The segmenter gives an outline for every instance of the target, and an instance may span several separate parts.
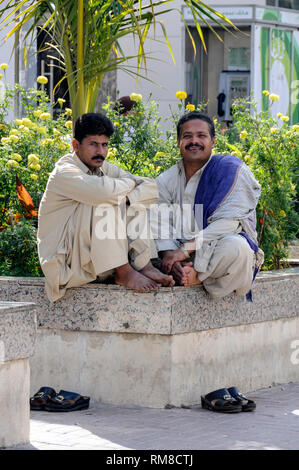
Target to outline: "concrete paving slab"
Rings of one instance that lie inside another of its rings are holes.
[[[108,451],[127,450],[206,450],[217,449],[222,450],[299,450],[299,383],[290,383],[275,386],[250,393],[247,395],[257,403],[256,412],[229,414],[216,413],[202,409],[200,405],[189,408],[154,409],[150,408],[132,408],[98,404],[92,404],[88,410],[67,413],[31,412],[30,444],[16,447],[9,450],[104,450]]]

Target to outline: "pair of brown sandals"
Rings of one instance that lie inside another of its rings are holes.
[[[86,409],[89,407],[90,397],[82,396],[78,393],[62,390],[58,394],[54,389],[50,387],[41,387],[38,391],[34,396],[30,398],[30,409],[33,410],[55,412],[66,412]]]
[[[233,413],[254,411],[256,408],[256,403],[252,400],[248,399],[245,395],[240,392],[237,387],[230,387],[216,390],[206,395],[201,397],[202,408],[217,412],[228,413]]]

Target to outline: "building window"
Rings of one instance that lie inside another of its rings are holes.
[[[267,0],[266,3],[267,5],[272,6],[283,8],[298,10],[299,10],[299,0]]]

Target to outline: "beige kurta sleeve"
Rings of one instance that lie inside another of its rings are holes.
[[[158,191],[156,181],[151,178],[145,177],[139,177],[141,176],[131,174],[123,169],[105,161],[104,169],[108,170],[109,174],[115,178],[128,178],[134,181],[135,185],[133,189],[127,194],[129,200],[131,204],[141,204],[148,208],[152,204],[156,203],[158,196]]]
[[[116,205],[133,190],[136,184],[134,180],[130,178],[116,178],[105,175],[101,177],[96,177],[85,173],[73,164],[64,164],[62,168],[58,170],[53,178],[50,177],[49,186],[52,190],[68,199],[80,202],[84,204],[95,205],[106,203]]]

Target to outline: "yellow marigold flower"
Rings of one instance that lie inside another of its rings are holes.
[[[37,164],[30,164],[29,167],[30,168],[36,171],[40,171],[41,167],[39,163],[35,163]]]
[[[280,99],[279,95],[273,93],[269,95],[269,98],[273,101],[278,101]]]
[[[35,164],[39,163],[39,159],[38,155],[34,154],[29,154],[27,158],[28,160],[28,164]]]
[[[176,97],[181,100],[185,100],[187,97],[187,93],[184,91],[177,91],[176,93]]]
[[[281,116],[281,120],[285,122],[288,122],[289,121],[289,117],[287,116]]]
[[[247,131],[245,130],[243,130],[240,134],[240,138],[242,139],[246,139],[246,138],[248,135]]]
[[[67,115],[72,115],[72,109],[68,108],[65,108],[65,111]]]
[[[8,64],[7,63],[4,63],[0,64],[0,69],[3,70],[7,70],[8,68]]]
[[[11,159],[7,161],[6,166],[8,168],[17,168],[19,165],[20,164],[16,161],[12,159]]]
[[[165,152],[159,151],[157,153],[156,151],[155,158],[159,158],[160,157],[165,156]]]
[[[62,98],[58,98],[57,102],[58,102],[59,105],[62,109],[63,104],[67,101],[66,100]]]
[[[296,187],[294,184],[291,184],[291,190],[294,191],[295,191]]]
[[[37,127],[37,131],[42,134],[46,134],[47,132],[47,128],[44,126],[39,126],[41,127]]]
[[[10,131],[10,135],[18,135],[19,133],[17,129],[11,129]]]
[[[40,119],[45,120],[51,119],[51,114],[47,112],[43,112],[42,114],[41,112]]]
[[[70,121],[66,121],[65,123],[65,127],[69,128],[67,129],[72,129],[73,124],[72,121],[68,120]]]
[[[107,156],[109,158],[113,160],[115,157],[114,153],[110,151],[108,151]]]
[[[262,91],[263,95],[268,96],[270,94],[268,90],[263,90],[263,93]]]
[[[22,120],[22,124],[30,128],[32,124],[32,121],[28,118],[23,118]]]
[[[130,95],[130,99],[133,101],[137,102],[138,101],[142,101],[142,95],[140,94],[135,93],[131,93]]]
[[[41,110],[34,110],[33,114],[34,114],[35,117],[39,118],[43,111]]]
[[[117,153],[117,148],[113,147],[111,147],[110,149],[109,147],[108,155],[113,156],[115,156]]]
[[[278,129],[274,127],[273,126],[270,130],[271,135],[272,134],[276,134],[278,131]]]
[[[37,180],[38,178],[39,177],[35,174],[33,172],[30,176],[33,180]]]
[[[22,124],[19,126],[19,130],[23,131],[24,132],[28,132],[29,130],[30,129]]]
[[[113,123],[115,127],[121,126],[119,125],[121,124],[117,121],[116,121]]]
[[[11,135],[9,138],[11,142],[17,143],[19,139],[19,137],[15,135]]]
[[[22,159],[21,155],[17,153],[13,153],[11,156],[11,159],[18,161],[18,162],[22,160]]]
[[[291,128],[293,131],[298,132],[299,132],[299,124],[294,124]]]
[[[2,137],[1,139],[1,143],[4,144],[6,144],[10,142],[10,138],[8,137]]]
[[[22,120],[18,119],[16,119],[15,118],[14,123],[19,126],[22,124]]]
[[[279,213],[280,217],[286,217],[286,214],[284,210],[280,210]]]
[[[189,102],[186,106],[186,109],[192,112],[193,111],[195,110],[195,105],[194,105],[190,103]]]
[[[47,77],[46,77],[42,75],[40,75],[39,77],[38,75],[37,81],[38,83],[43,84],[47,84],[48,82],[48,81]]]
[[[61,133],[58,129],[54,128],[53,130],[53,134],[55,135],[59,135]]]
[[[0,72],[0,79],[4,78],[3,77],[3,76]]]
[[[245,162],[248,163],[252,163],[252,162],[254,158],[252,155],[246,155],[244,158]]]
[[[61,150],[65,150],[65,143],[59,140],[60,141],[56,141],[55,144],[57,147],[58,148]]]
[[[278,114],[277,112],[277,117],[280,118],[284,115],[283,114],[279,112]]]
[[[43,140],[41,142],[42,145],[50,145],[54,144],[54,140],[49,138],[47,138]]]

